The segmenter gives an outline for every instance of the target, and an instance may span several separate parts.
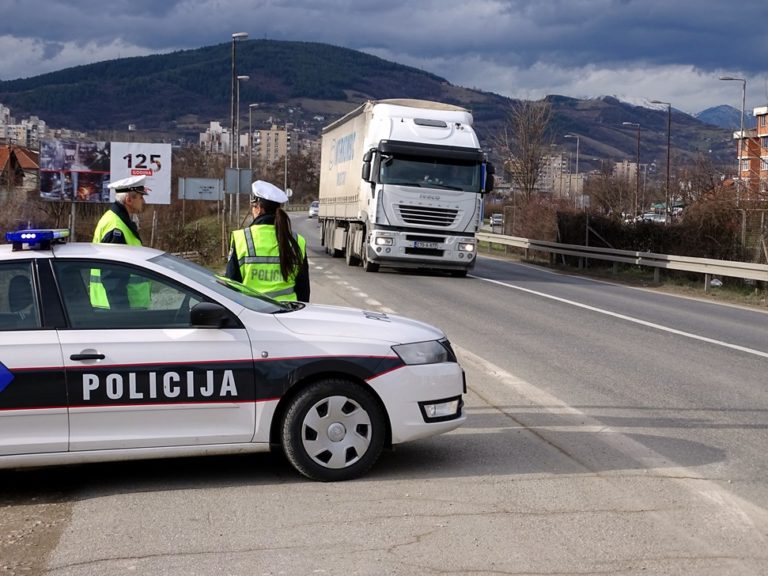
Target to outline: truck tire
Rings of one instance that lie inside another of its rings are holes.
[[[353,244],[354,228],[350,227],[348,231],[346,239],[345,252],[345,259],[347,266],[355,267],[360,264],[360,260],[354,253],[353,248]]]
[[[286,457],[296,470],[310,479],[322,481],[341,481],[354,478],[367,472],[377,461],[383,449],[386,437],[386,416],[380,404],[371,392],[361,385],[343,379],[330,378],[314,383],[299,393],[288,408],[281,426],[281,444]]]
[[[333,248],[333,239],[334,233],[336,226],[334,221],[327,221],[323,233],[324,240],[323,244],[325,253],[329,255],[334,258],[341,256],[341,251],[337,250]]]
[[[363,247],[362,254],[362,265],[365,272],[374,273],[379,272],[379,264],[371,262],[368,258],[367,253],[367,247]]]

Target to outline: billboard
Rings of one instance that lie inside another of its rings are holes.
[[[108,142],[98,141],[52,140],[42,140],[40,147],[40,194],[43,199],[60,201],[64,200],[82,202],[107,202],[109,198],[109,191],[107,187],[110,177],[110,147]]]
[[[171,157],[172,153],[171,144],[111,142],[111,150],[110,175],[112,181],[118,180],[131,176],[142,175],[146,176],[145,189],[149,190],[145,200],[147,204],[171,204]],[[109,200],[114,200],[113,193]]]
[[[147,204],[171,204],[171,144],[106,142],[102,141],[56,140],[41,140],[40,151],[40,197],[47,200],[104,203],[114,201],[114,196],[107,187],[109,182],[135,175],[147,175],[146,187],[150,190],[145,200]]]

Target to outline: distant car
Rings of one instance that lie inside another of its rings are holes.
[[[493,227],[499,226],[499,227],[503,226],[503,215],[500,213],[495,213],[490,216],[490,225]]]
[[[310,218],[317,217],[319,212],[319,201],[313,201],[310,205],[308,211],[308,218]]]
[[[642,220],[648,222],[660,223],[665,224],[667,218],[665,214],[651,213],[646,213],[642,215]]]

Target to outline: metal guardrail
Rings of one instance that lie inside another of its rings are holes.
[[[529,251],[535,251],[574,256],[587,260],[592,259],[652,267],[655,269],[655,278],[658,282],[658,269],[665,269],[701,273],[705,275],[705,290],[709,283],[710,276],[717,275],[768,282],[768,265],[742,262],[658,254],[654,253],[555,243],[555,242],[532,240],[524,238],[484,232],[475,234],[478,240],[522,249],[526,251],[526,258]]]
[[[189,260],[198,264],[202,264],[202,256],[199,251],[187,251],[183,252],[175,252],[171,254]]]

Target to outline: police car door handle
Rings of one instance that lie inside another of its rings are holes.
[[[70,359],[74,361],[85,360],[103,360],[105,357],[105,355],[100,353],[82,353],[78,354],[71,354]]]

